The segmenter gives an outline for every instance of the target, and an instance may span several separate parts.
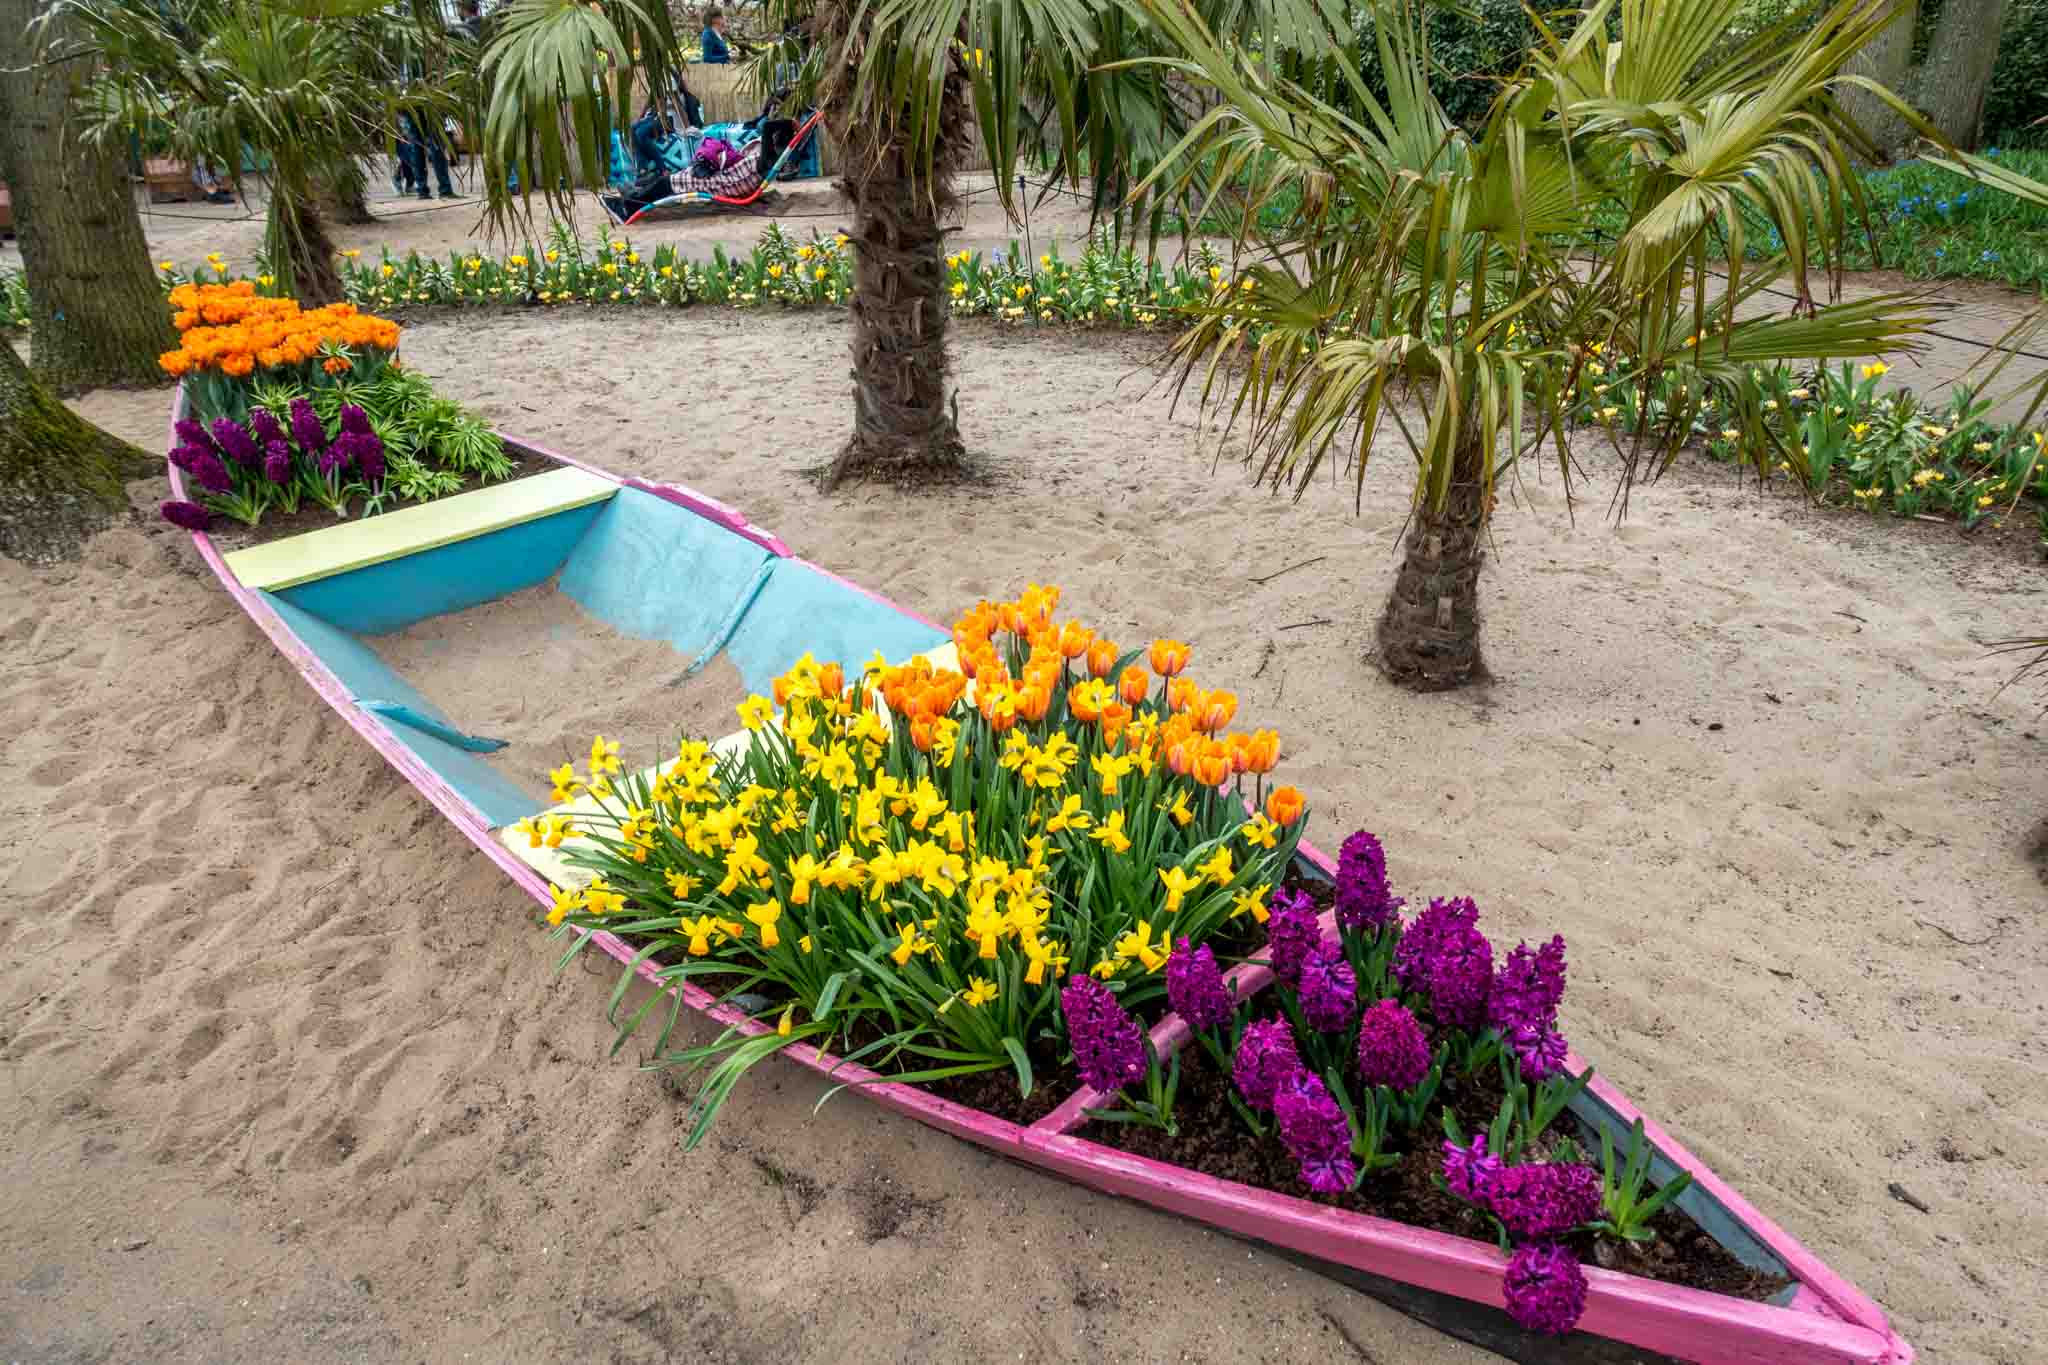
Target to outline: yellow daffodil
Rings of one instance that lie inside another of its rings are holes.
[[[1077,794],[1070,794],[1065,797],[1060,809],[1046,824],[1046,832],[1055,833],[1070,829],[1079,832],[1086,831],[1092,822],[1092,817],[1084,810],[1082,797]]]
[[[703,914],[692,920],[679,921],[678,929],[690,937],[685,949],[690,955],[701,957],[710,954],[713,948],[712,935],[722,935],[722,925],[713,915]]]
[[[624,894],[613,891],[604,877],[601,875],[594,877],[584,892],[584,904],[592,914],[600,916],[623,911],[625,899]]]
[[[1098,754],[1091,761],[1091,768],[1099,780],[1101,793],[1106,796],[1115,796],[1121,778],[1129,773],[1133,765],[1133,759],[1127,755],[1121,756],[1106,754]]]
[[[770,900],[747,908],[743,913],[746,919],[757,927],[763,948],[772,949],[780,943],[776,925],[783,912],[783,908],[778,900]]]
[[[811,953],[814,945],[812,935],[806,934],[799,939],[798,944],[800,952],[807,955]]]
[[[758,695],[751,695],[736,708],[739,717],[747,730],[757,732],[766,724],[772,721],[774,716],[774,704],[769,698]]]
[[[1102,822],[1089,832],[1089,837],[1111,849],[1114,853],[1121,854],[1128,853],[1132,845],[1124,830],[1124,816],[1121,810],[1109,813]]]
[[[576,890],[568,890],[549,884],[553,902],[547,921],[551,927],[560,925],[568,914],[583,908],[584,902],[583,892]]]
[[[1184,828],[1193,820],[1193,813],[1188,806],[1188,794],[1185,787],[1176,792],[1175,799],[1171,805],[1162,807],[1165,813],[1180,827]]]
[[[935,945],[932,940],[920,935],[919,926],[914,923],[899,923],[896,927],[901,940],[898,945],[890,955],[897,966],[905,966],[915,953],[935,951]]]
[[[1270,889],[1270,885],[1262,884],[1254,888],[1241,892],[1233,898],[1232,918],[1247,914],[1252,915],[1256,923],[1264,925],[1271,915],[1264,900]]]
[[[984,978],[978,976],[970,978],[969,986],[962,998],[969,1007],[979,1007],[996,999],[998,995],[998,988],[991,982]]]
[[[1150,939],[1150,926],[1148,921],[1140,920],[1133,931],[1126,933],[1117,940],[1115,950],[1117,957],[1126,960],[1136,960],[1149,972],[1155,971],[1166,964],[1171,952],[1170,936],[1162,926],[1156,945]]]
[[[1256,814],[1238,831],[1250,846],[1270,850],[1276,848],[1279,827],[1262,814]]]
[[[670,869],[664,875],[670,892],[679,900],[688,900],[695,889],[698,880],[688,874],[678,870]]]
[[[1036,934],[1023,939],[1023,944],[1029,963],[1024,979],[1027,985],[1044,985],[1046,971],[1050,968],[1056,978],[1068,959],[1059,952],[1061,944],[1040,939]]]
[[[589,766],[593,776],[616,774],[621,771],[618,741],[608,741],[600,734],[593,738],[590,753]]]
[[[788,1037],[792,1033],[793,1019],[797,1006],[791,1005],[785,1009],[778,1021],[776,1031],[779,1037]]]
[[[1188,892],[1201,886],[1201,878],[1190,874],[1179,867],[1158,870],[1157,874],[1166,887],[1167,897],[1164,909],[1168,913],[1175,913],[1179,911]]]
[[[1234,879],[1235,871],[1232,855],[1227,845],[1218,845],[1211,857],[1197,867],[1197,872],[1213,881],[1219,886],[1226,886]]]

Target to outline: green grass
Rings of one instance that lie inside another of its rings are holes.
[[[29,324],[30,310],[29,297],[24,275],[20,272],[0,269],[0,331],[27,328]]]

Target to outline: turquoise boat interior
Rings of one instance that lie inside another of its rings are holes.
[[[476,721],[436,705],[422,679],[393,669],[380,642],[432,618],[451,616],[548,584],[590,620],[632,640],[658,642],[674,653],[677,678],[692,677],[717,661],[731,665],[748,691],[761,692],[805,652],[855,668],[877,653],[896,662],[946,644],[947,635],[805,562],[783,556],[683,505],[567,467],[519,481],[230,553],[226,562],[245,586],[259,592],[311,652],[341,681],[355,705],[378,716],[395,737],[496,827],[515,823],[544,805],[490,761],[505,741],[476,731]]]

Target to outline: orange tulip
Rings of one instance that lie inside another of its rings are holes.
[[[1061,626],[1058,639],[1058,650],[1065,659],[1072,660],[1087,653],[1093,641],[1094,631],[1073,621]]]
[[[1103,706],[1101,712],[1101,731],[1104,743],[1109,749],[1114,750],[1119,746],[1131,716],[1131,710],[1120,702],[1110,701]]]
[[[1204,697],[1203,690],[1191,680],[1181,677],[1168,678],[1165,693],[1169,712],[1175,714],[1187,711]]]
[[[1199,744],[1200,749],[1193,765],[1192,774],[1196,782],[1205,787],[1217,787],[1228,781],[1232,775],[1232,766],[1228,746],[1216,743],[1191,739],[1184,742],[1184,748],[1193,748]]]
[[[1269,730],[1259,730],[1252,733],[1246,741],[1244,770],[1256,774],[1268,773],[1277,765],[1279,754],[1279,739],[1276,732]]]
[[[1199,753],[1199,741],[1190,737],[1176,740],[1165,745],[1165,758],[1169,769],[1177,775],[1187,776],[1192,772]]]
[[[1191,652],[1190,646],[1183,642],[1161,638],[1154,641],[1149,650],[1149,661],[1153,671],[1163,677],[1171,677],[1183,671],[1188,664]]]
[[[1017,698],[1017,712],[1027,722],[1036,723],[1044,719],[1051,705],[1051,690],[1030,682],[1019,692]]]
[[[1099,679],[1107,679],[1114,668],[1118,653],[1116,646],[1105,638],[1097,637],[1087,648],[1087,665],[1092,676]]]
[[[1293,786],[1279,786],[1268,795],[1265,810],[1266,816],[1282,827],[1291,825],[1300,819],[1305,808],[1305,800],[1301,792]]]
[[[1011,602],[997,604],[996,613],[997,626],[1000,631],[1015,634],[1019,632],[1019,615],[1017,605]]]
[[[838,662],[828,662],[821,667],[818,678],[821,695],[828,699],[836,699],[842,695],[845,687],[843,669]]]
[[[1223,689],[1215,689],[1190,699],[1190,711],[1197,729],[1212,734],[1224,728],[1234,718],[1238,704],[1235,694]]]
[[[1123,701],[1133,706],[1143,704],[1150,690],[1150,679],[1145,670],[1133,664],[1124,670],[1119,681],[1119,694]]]
[[[936,719],[928,715],[918,715],[911,720],[910,733],[912,744],[920,752],[929,752],[934,742]]]

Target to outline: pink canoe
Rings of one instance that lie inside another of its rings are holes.
[[[583,610],[628,636],[668,641],[694,669],[720,655],[758,691],[806,648],[825,658],[905,657],[945,641],[943,628],[794,555],[782,541],[716,500],[677,486],[617,476],[513,440],[513,449],[554,465],[549,473],[223,555],[206,532],[193,533],[195,547],[226,589],[327,703],[517,884],[548,906],[548,879],[502,842],[498,833],[542,804],[482,759],[496,742],[471,736],[383,663],[370,640],[427,617],[461,610],[551,581]],[[787,1060],[846,1083],[867,1099],[1015,1160],[1225,1230],[1348,1283],[1446,1332],[1521,1361],[1910,1362],[1914,1354],[1874,1302],[1743,1199],[1654,1122],[1643,1119],[1657,1181],[1683,1170],[1694,1180],[1677,1205],[1740,1262],[1791,1284],[1771,1302],[1754,1302],[1588,1266],[1589,1298],[1579,1329],[1564,1339],[1538,1338],[1516,1327],[1501,1308],[1504,1259],[1494,1245],[1346,1211],[1141,1158],[1077,1135],[1097,1097],[1084,1089],[1029,1126],[1019,1126],[801,1047]],[[1586,1129],[1626,1136],[1639,1111],[1598,1077],[1574,1107]],[[757,1033],[763,1028],[694,986],[681,986],[684,1003],[722,1023]],[[1170,1016],[1152,1034],[1162,1054],[1186,1041],[1186,1030]],[[625,942],[598,932],[593,943],[624,964],[636,956]],[[1240,992],[1265,984],[1263,968],[1238,968]],[[1303,857],[1327,875],[1330,861],[1310,849]],[[179,469],[170,469],[176,496],[187,496]]]

